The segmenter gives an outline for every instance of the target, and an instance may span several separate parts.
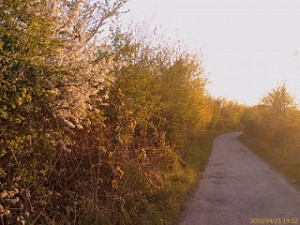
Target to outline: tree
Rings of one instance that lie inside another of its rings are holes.
[[[285,84],[283,84],[272,90],[261,100],[261,103],[269,108],[276,114],[285,117],[287,109],[295,108],[296,106],[294,98],[290,93],[289,95],[287,88]]]
[[[287,88],[285,84],[283,84],[273,89],[262,98],[261,103],[257,106],[251,108],[250,111],[251,113],[247,115],[252,121],[248,120],[246,126],[246,130],[248,134],[256,137],[262,143],[267,146],[279,146],[283,147],[294,143],[297,138],[297,130],[299,126],[298,119],[298,114],[297,105],[293,96],[289,93]]]

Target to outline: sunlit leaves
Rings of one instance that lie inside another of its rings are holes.
[[[248,134],[258,138],[260,140],[266,145],[277,147],[287,148],[294,148],[298,145],[300,126],[299,111],[295,102],[295,99],[292,94],[289,93],[286,85],[283,84],[273,89],[263,97],[260,104],[251,108],[248,114],[248,119],[246,125],[246,130]]]
[[[289,108],[295,108],[295,106],[296,106],[294,97],[290,94],[288,92],[287,88],[285,84],[282,85],[272,90],[261,100],[262,104],[270,108],[274,113],[281,114],[285,114],[286,110]]]

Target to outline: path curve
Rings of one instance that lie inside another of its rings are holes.
[[[217,137],[214,141],[213,146],[212,153],[202,179],[186,208],[183,215],[180,225],[236,225],[259,224],[292,224],[286,222],[298,222],[293,224],[300,225],[300,193],[293,187],[281,176],[262,160],[254,154],[237,139],[241,132],[234,132]],[[284,220],[284,218],[289,218],[292,220]]]

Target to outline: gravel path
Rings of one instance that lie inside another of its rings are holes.
[[[217,137],[214,141],[212,153],[209,162],[202,179],[197,189],[193,195],[184,212],[180,225],[236,225],[259,224],[295,224],[300,225],[300,193],[295,190],[287,181],[263,161],[255,155],[246,147],[238,141],[237,137],[242,133],[240,132],[234,132]]]

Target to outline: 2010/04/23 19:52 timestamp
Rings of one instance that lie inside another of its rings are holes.
[[[250,220],[250,224],[298,224],[298,218],[251,218]]]

